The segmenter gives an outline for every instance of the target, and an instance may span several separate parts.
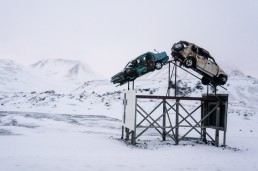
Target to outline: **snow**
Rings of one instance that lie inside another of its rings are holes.
[[[163,142],[161,136],[157,134],[155,130],[150,130],[149,134],[144,134],[134,147],[121,139],[122,113],[122,98],[127,89],[127,85],[117,87],[108,80],[102,79],[85,64],[84,73],[77,61],[64,61],[59,59],[54,61],[48,60],[29,67],[24,67],[12,61],[0,61],[0,81],[1,85],[0,100],[0,171],[16,171],[49,170],[75,171],[90,170],[154,170],[196,170],[227,171],[258,170],[258,133],[258,108],[257,104],[258,96],[258,80],[244,74],[236,68],[226,68],[225,70],[229,75],[229,81],[225,86],[228,90],[218,88],[218,93],[229,93],[228,122],[226,147],[218,147],[194,141],[180,141],[178,146],[170,139]],[[137,94],[152,95],[166,95],[167,91],[168,66],[164,66],[162,70],[150,73],[135,81],[135,87]],[[200,84],[199,80],[179,70],[178,75],[180,96],[199,96],[207,91],[207,87]],[[154,108],[157,102],[151,101],[143,105],[149,109]],[[198,104],[185,102],[185,107],[191,109]],[[90,79],[83,81],[86,73]],[[51,83],[55,78],[57,82]],[[174,94],[173,89],[170,94]]]
[[[15,170],[75,170],[156,170],[231,170],[257,170],[257,156],[258,152],[257,145],[258,141],[257,130],[257,117],[250,120],[244,120],[236,115],[230,117],[227,143],[229,146],[225,148],[202,144],[198,144],[189,142],[182,142],[178,145],[174,145],[172,141],[163,142],[157,139],[134,147],[120,140],[121,132],[120,126],[121,121],[114,118],[101,116],[87,115],[76,116],[63,114],[59,115],[32,113],[19,113],[13,112],[9,113],[1,112],[1,131],[8,130],[12,132],[1,136],[0,147],[1,151],[0,156],[1,163],[0,170],[4,170],[8,171]],[[238,124],[245,125],[249,125],[246,127],[237,127]]]
[[[40,91],[54,90],[61,93],[68,92],[78,87],[86,81],[97,80],[103,79],[103,77],[98,74],[94,71],[87,65],[84,64],[79,61],[68,60],[62,59],[49,59],[36,62],[36,63],[29,66],[24,66],[20,64],[10,60],[0,60],[0,87],[1,91],[12,92],[17,92]]]
[[[78,61],[59,59],[46,59],[48,60],[43,60],[31,65],[30,64],[30,68],[37,71],[38,72],[42,72],[46,74],[49,77],[56,81],[60,79],[60,78],[67,81],[74,81],[77,83],[81,84],[87,81],[99,79],[103,79],[103,78],[91,69],[91,67]]]

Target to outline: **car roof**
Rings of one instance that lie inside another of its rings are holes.
[[[200,49],[202,49],[202,50],[210,55],[209,51],[208,51],[205,49],[193,43],[182,40],[180,42],[188,44],[187,46],[193,45],[194,46]]]
[[[208,51],[205,49],[193,43],[188,42],[183,40],[179,41],[182,42],[183,44],[183,42],[188,44],[188,46],[192,46],[190,45],[197,47],[198,49],[202,49],[203,51],[209,55],[209,57],[213,59],[215,63],[216,63],[215,59],[210,55],[209,51]]]
[[[153,55],[157,55],[155,53],[151,52],[147,51],[149,52],[144,53],[140,55],[133,60],[135,60],[149,53]],[[132,59],[131,61],[133,61]]]

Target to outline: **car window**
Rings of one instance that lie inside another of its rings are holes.
[[[149,53],[147,53],[146,56],[146,60],[151,60],[149,59],[153,58],[153,55]]]
[[[210,61],[217,65],[215,59],[213,57],[209,56],[208,59]]]
[[[137,64],[137,60],[133,60],[131,61],[127,64],[125,68],[135,68],[135,67]]]
[[[204,57],[207,58],[208,58],[209,55],[205,52],[204,52],[202,48],[198,48],[198,53],[199,55]]]
[[[155,59],[153,55],[148,56],[146,57],[146,61],[149,62],[156,60]]]
[[[143,63],[145,63],[146,59],[146,57],[144,56],[140,58],[140,62]]]
[[[188,46],[189,44],[189,43],[185,41],[181,41],[181,44],[182,42],[184,46]]]
[[[194,53],[197,53],[197,48],[193,45],[191,49]]]

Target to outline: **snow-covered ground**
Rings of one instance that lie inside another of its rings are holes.
[[[229,99],[227,141],[227,147],[219,147],[192,141],[182,141],[176,146],[172,140],[161,141],[161,137],[155,133],[144,134],[142,140],[138,141],[135,147],[121,140],[122,98],[127,89],[127,84],[117,88],[107,80],[99,80],[99,75],[94,79],[94,74],[77,62],[57,60],[36,63],[32,66],[33,74],[23,67],[8,61],[1,62],[0,79],[1,84],[0,101],[0,171],[58,170],[66,171],[97,170],[202,170],[227,171],[258,170],[258,108],[257,104],[258,98],[258,80],[249,76],[244,75],[241,71],[231,68],[225,71],[230,75],[228,83],[224,86],[229,90],[218,88],[218,93],[229,93]],[[135,83],[136,94],[155,95],[167,95],[167,65],[162,70],[148,74],[139,79]],[[205,86],[201,85],[200,81],[180,71],[178,74],[179,96],[199,96],[207,91]],[[67,68],[61,72],[57,72],[55,62],[59,68]],[[151,108],[155,107],[153,102],[144,104]],[[39,79],[31,76],[36,73],[40,73]],[[37,69],[45,66],[49,66],[39,72]],[[74,72],[79,68],[84,68],[79,72]],[[55,84],[52,79],[59,79]],[[82,83],[83,78],[89,79]],[[39,85],[36,80],[41,80]],[[59,83],[66,84],[62,87]],[[151,141],[145,140],[150,137]],[[66,73],[71,74],[69,78]],[[29,87],[26,85],[34,85]]]
[[[20,112],[1,112],[0,133],[1,138],[0,145],[0,162],[1,160],[0,170],[7,171],[11,171],[50,170],[76,171],[89,170],[154,170],[210,170],[214,171],[223,170],[227,171],[248,170],[258,170],[257,158],[258,150],[257,146],[258,140],[258,120],[257,116],[246,119],[235,114],[230,114],[228,126],[227,147],[225,148],[190,142],[182,142],[178,145],[174,145],[174,141],[168,141],[162,142],[160,137],[156,137],[153,141],[141,142],[135,147],[129,145],[121,140],[121,121],[115,118],[98,115],[80,115],[58,114],[52,114]]]

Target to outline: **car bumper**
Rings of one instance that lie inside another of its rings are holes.
[[[122,73],[118,73],[120,74],[117,74],[111,78],[111,82],[114,83],[114,84],[123,82],[125,79],[125,78]]]

